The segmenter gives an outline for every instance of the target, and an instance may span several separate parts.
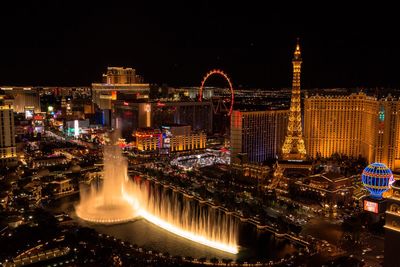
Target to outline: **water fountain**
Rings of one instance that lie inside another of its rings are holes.
[[[236,254],[238,252],[237,243],[238,222],[236,218],[215,207],[200,203],[192,197],[147,180],[134,182],[127,177],[127,162],[118,146],[106,145],[104,149],[104,173],[102,186],[97,187],[92,185],[89,190],[81,190],[81,201],[75,208],[77,216],[86,221],[104,224],[111,224],[127,222],[139,216],[156,225],[165,229],[170,232],[196,242],[228,252]]]
[[[81,200],[75,209],[77,214],[80,218],[91,222],[109,224],[120,223],[130,221],[138,215],[138,209],[139,207],[137,202],[126,198],[125,195],[129,195],[133,188],[132,189],[133,183],[127,178],[127,164],[126,160],[122,155],[120,148],[118,146],[106,145],[104,148],[104,167],[103,182],[102,186],[94,185],[93,184],[89,190],[81,190]]]
[[[192,196],[177,191],[161,184],[152,182],[146,180],[144,181],[136,181],[136,188],[139,192],[141,206],[140,215],[149,221],[171,232],[188,239],[214,248],[235,254],[238,253],[237,241],[238,235],[238,219],[228,214],[216,207],[205,203],[201,203]]]

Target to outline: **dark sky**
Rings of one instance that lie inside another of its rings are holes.
[[[327,1],[316,7],[300,7],[287,3],[280,6],[265,6],[265,1],[242,1],[236,4],[226,1],[176,1],[109,1],[105,3],[97,1],[90,5],[87,1],[13,1],[12,6],[0,3],[0,84],[13,85],[87,85],[101,79],[101,74],[107,66],[133,66],[149,83],[164,83],[177,86],[199,84],[203,75],[212,68],[221,68],[227,72],[236,86],[271,88],[289,87],[291,82],[291,60],[296,38],[300,36],[303,54],[303,88],[358,87],[400,87],[400,45],[399,41],[400,21],[395,6],[366,6],[368,1],[361,2],[359,7],[334,6],[332,1]]]

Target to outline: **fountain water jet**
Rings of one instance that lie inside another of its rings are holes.
[[[177,235],[204,245],[234,254],[238,253],[237,240],[238,224],[237,219],[216,208],[201,204],[196,200],[158,184],[143,180],[132,182],[127,175],[127,162],[118,146],[106,145],[104,149],[104,168],[103,185],[99,187],[93,186],[87,191],[81,189],[81,201],[75,208],[77,216],[84,220],[96,223],[107,224],[123,223],[139,216],[164,229]]]
[[[81,219],[92,222],[108,224],[112,224],[126,222],[131,220],[137,216],[138,208],[138,202],[131,199],[127,200],[124,196],[132,193],[132,183],[127,176],[127,164],[126,160],[122,155],[119,146],[107,145],[104,148],[104,166],[103,185],[99,187],[92,185],[89,191],[81,190],[81,198],[80,202],[75,209],[77,214]]]
[[[139,215],[154,224],[168,231],[185,238],[210,247],[234,254],[238,253],[238,219],[215,206],[207,204],[203,204],[189,195],[184,194],[168,186],[146,180],[139,179],[135,179],[135,194],[140,204]]]

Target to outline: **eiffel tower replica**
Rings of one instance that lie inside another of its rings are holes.
[[[293,64],[293,71],[292,92],[287,132],[283,146],[281,156],[275,167],[275,176],[284,176],[291,174],[295,176],[304,176],[310,174],[312,170],[312,163],[308,161],[302,132],[301,113],[301,102],[300,87],[301,67],[302,61],[299,40],[298,38],[292,62]]]

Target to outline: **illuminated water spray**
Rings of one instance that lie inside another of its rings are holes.
[[[82,219],[95,223],[110,224],[127,222],[139,216],[156,225],[170,232],[195,242],[234,254],[238,253],[237,240],[237,234],[238,224],[237,219],[216,208],[203,204],[169,188],[144,180],[133,182],[127,177],[127,163],[118,146],[106,145],[104,149],[104,172],[103,185],[98,187],[93,186],[88,190],[81,190],[81,201],[76,207],[76,214]]]
[[[81,190],[81,198],[80,202],[76,207],[76,214],[82,219],[93,222],[109,224],[125,222],[130,220],[137,216],[139,207],[137,201],[127,200],[123,195],[129,195],[133,185],[129,180],[127,176],[127,164],[126,159],[122,156],[121,151],[118,146],[106,145],[104,148],[104,166],[103,185],[101,186],[92,185],[89,191]]]

